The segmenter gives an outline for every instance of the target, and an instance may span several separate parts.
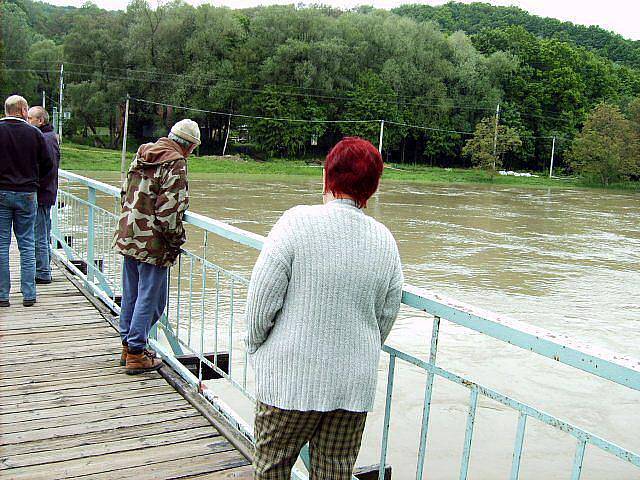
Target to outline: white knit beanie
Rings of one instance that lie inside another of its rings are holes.
[[[197,123],[190,119],[184,119],[173,125],[170,132],[179,137],[185,140],[198,146],[201,142],[200,137],[201,139],[200,131]]]

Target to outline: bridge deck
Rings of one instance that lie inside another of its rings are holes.
[[[11,251],[13,289],[10,308],[0,308],[0,478],[21,479],[52,479],[81,477],[85,479],[187,479],[250,479],[251,473],[250,462],[157,372],[129,377],[118,364],[120,345],[117,333],[94,306],[58,268],[54,269],[54,283],[38,287],[38,302],[35,307],[25,308],[18,290],[19,280],[17,252]]]

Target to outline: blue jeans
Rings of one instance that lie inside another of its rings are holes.
[[[35,275],[35,257],[34,230],[37,208],[37,194],[33,192],[17,192],[0,190],[0,300],[8,300],[10,291],[9,251],[10,247],[12,229],[16,237],[20,254],[21,280],[21,290],[25,300],[34,300],[36,296]]]
[[[47,205],[38,205],[35,228],[35,243],[36,265],[36,278],[42,280],[51,280],[51,270],[50,266],[51,258],[51,242],[50,238],[51,232],[51,206]]]
[[[168,268],[153,265],[138,261],[128,256],[124,256],[123,273],[123,286],[120,319],[120,332],[123,343],[127,344],[129,349],[138,350],[146,347],[150,329],[162,315],[166,306],[168,281]]]

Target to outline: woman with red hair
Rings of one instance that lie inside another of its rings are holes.
[[[246,344],[256,373],[255,479],[289,479],[292,467],[304,445],[309,442],[312,479],[350,480],[360,446],[367,413],[373,408],[380,350],[396,319],[401,299],[403,279],[400,258],[395,240],[386,227],[361,211],[377,189],[383,168],[381,153],[369,142],[359,138],[345,138],[328,153],[324,168],[324,205],[294,207],[283,214],[269,234],[252,273],[246,306],[247,334]]]

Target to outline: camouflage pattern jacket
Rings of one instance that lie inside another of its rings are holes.
[[[114,241],[114,248],[124,255],[146,263],[166,267],[174,264],[186,239],[182,218],[189,204],[187,176],[187,164],[180,146],[164,136],[155,143],[150,143],[140,146],[128,172],[121,196],[122,209]]]

